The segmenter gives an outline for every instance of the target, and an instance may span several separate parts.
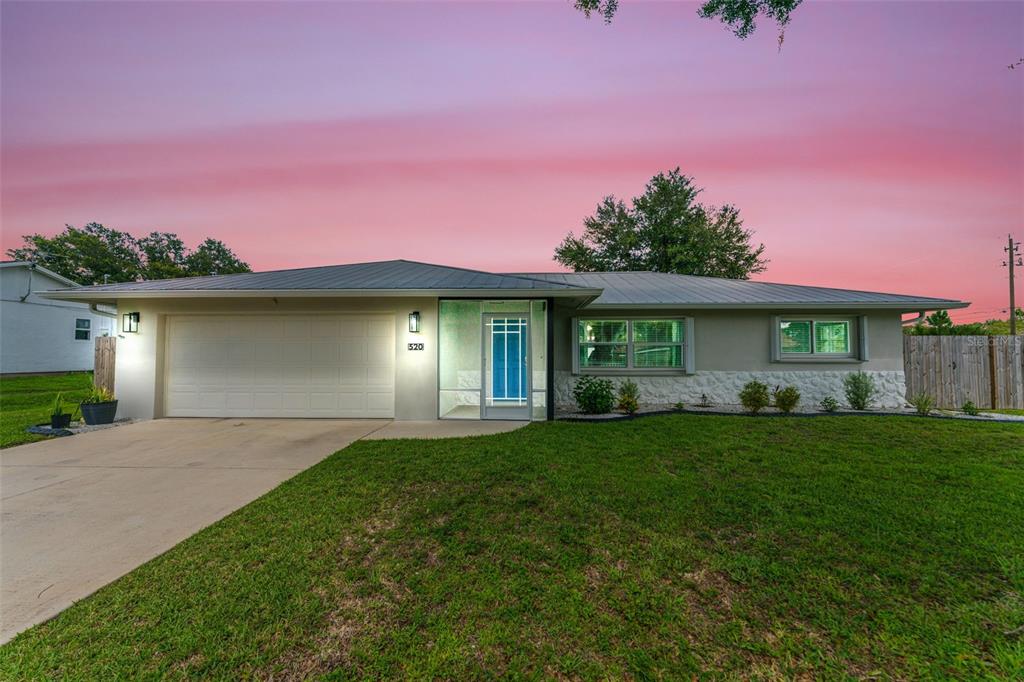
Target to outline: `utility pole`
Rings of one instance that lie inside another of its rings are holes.
[[[1009,329],[1011,337],[1016,335],[1016,318],[1015,295],[1014,272],[1015,266],[1024,266],[1024,261],[1019,251],[1019,242],[1015,242],[1012,235],[1008,235],[1008,246],[1003,249],[1007,253],[1007,257],[1003,264],[1004,267],[1008,267],[1009,279]]]

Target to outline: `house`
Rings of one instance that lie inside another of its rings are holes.
[[[736,403],[738,390],[749,380],[796,385],[808,402],[842,394],[842,377],[859,369],[875,376],[882,406],[898,406],[904,403],[901,314],[964,307],[967,303],[937,298],[645,272],[501,274],[401,260],[289,270],[93,286],[47,292],[49,300],[115,304],[123,324],[117,350],[116,385],[122,417],[330,417],[418,419],[551,419],[556,405],[569,406],[573,383],[583,374],[635,379],[645,404],[693,403],[704,393],[715,403]]]
[[[90,309],[90,302],[65,301],[45,298],[36,293],[40,290],[77,287],[76,283],[40,265],[23,261],[0,262],[0,374],[93,370],[94,356],[94,337],[113,333],[115,318],[112,310]]]

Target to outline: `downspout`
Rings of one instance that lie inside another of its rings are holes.
[[[28,283],[26,293],[20,297],[20,302],[25,302],[26,300],[32,292],[32,275],[34,270],[36,266],[34,262],[29,264],[28,271]]]

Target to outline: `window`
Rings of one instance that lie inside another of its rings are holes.
[[[782,320],[779,325],[780,349],[782,355],[837,355],[848,356],[852,353],[851,338],[851,322],[847,320]]]
[[[624,320],[578,320],[579,366],[583,368],[626,368],[628,355],[627,334],[628,322]]]
[[[90,340],[90,332],[91,320],[79,318],[75,320],[75,340]]]
[[[640,368],[681,368],[683,364],[683,331],[684,325],[681,320],[647,320],[632,322],[633,348],[633,366]]]
[[[577,368],[581,370],[683,370],[687,363],[687,355],[685,350],[686,324],[683,319],[611,320],[581,319],[577,321]]]

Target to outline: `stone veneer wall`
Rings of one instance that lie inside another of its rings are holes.
[[[655,376],[608,376],[616,385],[630,377],[640,388],[640,405],[671,405],[680,401],[691,404],[699,402],[703,393],[714,404],[739,404],[738,395],[744,384],[752,380],[761,381],[770,387],[793,385],[801,392],[801,408],[813,407],[826,396],[833,396],[842,405],[846,405],[842,380],[850,372],[844,371],[702,371],[689,375]],[[903,371],[866,371],[874,377],[878,394],[872,406],[886,408],[899,408],[905,405],[905,376]],[[575,409],[571,391],[577,378],[567,371],[557,371],[555,377],[555,401],[558,409]]]

